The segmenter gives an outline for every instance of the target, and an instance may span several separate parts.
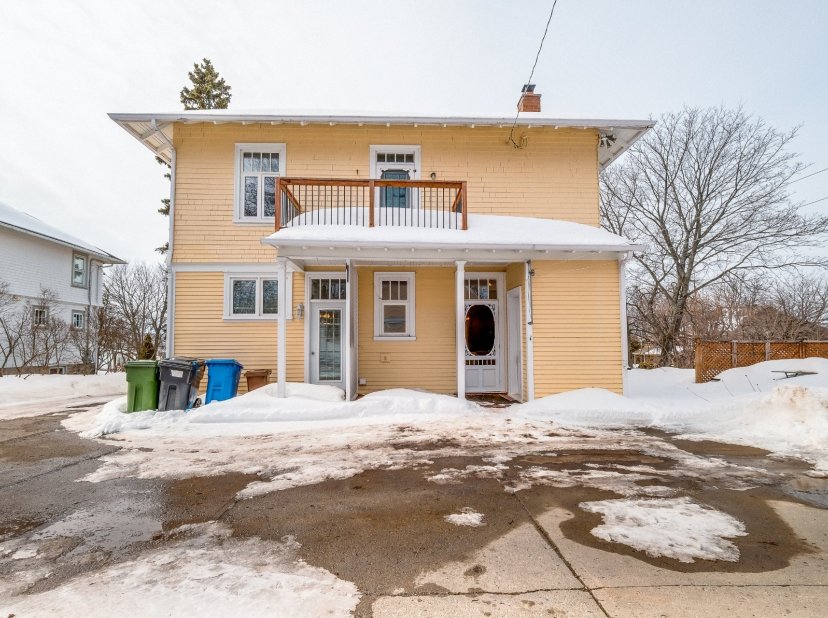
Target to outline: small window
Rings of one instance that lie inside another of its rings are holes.
[[[49,314],[48,307],[39,306],[33,308],[33,326],[44,326],[48,324]]]
[[[87,287],[87,260],[85,256],[77,254],[73,254],[72,265],[72,285],[78,287]]]
[[[414,273],[375,273],[375,336],[379,338],[413,338],[415,321],[414,316]]]
[[[276,179],[283,174],[285,150],[284,144],[236,144],[236,162],[237,176],[235,221],[263,222],[275,216],[276,201]]]
[[[465,300],[495,300],[498,298],[497,293],[497,279],[476,279],[472,278],[465,281]]]
[[[342,300],[346,299],[346,280],[338,278],[313,278],[311,281],[311,300]]]
[[[255,274],[245,275],[226,274],[225,279],[225,318],[248,319],[270,319],[278,317],[279,303],[278,279],[274,278],[272,274],[264,275]],[[287,274],[288,289],[290,290],[291,274]],[[290,295],[286,300],[286,306],[290,308]],[[291,319],[290,310],[286,318]]]
[[[85,313],[82,311],[72,311],[71,322],[71,327],[76,330],[82,330],[85,325]]]

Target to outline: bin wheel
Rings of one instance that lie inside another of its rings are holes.
[[[201,398],[196,398],[194,402],[192,407],[195,408],[197,408],[201,406],[202,405],[202,401]]]

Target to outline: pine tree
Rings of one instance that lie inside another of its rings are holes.
[[[147,333],[144,338],[141,346],[139,350],[139,360],[152,360],[155,356],[156,351],[154,346],[152,337]]]
[[[192,84],[192,88],[185,87],[181,90],[180,98],[185,110],[227,109],[231,98],[231,89],[219,75],[208,58],[204,58],[201,64],[194,63],[194,70],[188,73],[188,77]]]

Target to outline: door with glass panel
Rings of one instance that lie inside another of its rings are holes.
[[[345,324],[346,280],[342,278],[328,276],[321,278],[313,278],[310,282],[310,304],[309,319],[310,323],[309,356],[310,381],[315,384],[326,384],[344,388]]]
[[[465,277],[465,348],[466,388],[467,392],[502,392],[504,388],[504,366],[502,360],[500,301],[499,297],[503,279],[497,274],[473,273]]]
[[[416,220],[416,216],[409,211],[419,206],[417,191],[409,187],[391,187],[378,188],[378,211],[374,214],[380,225],[412,225]],[[416,175],[415,157],[413,152],[377,152],[375,166],[377,177],[382,180],[393,180],[406,181],[414,179]]]

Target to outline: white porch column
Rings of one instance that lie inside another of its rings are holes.
[[[457,396],[460,399],[465,399],[466,390],[465,379],[465,312],[464,308],[465,302],[464,287],[465,261],[456,261],[456,330]]]
[[[353,382],[352,378],[353,366],[353,359],[351,351],[351,333],[353,316],[351,311],[353,290],[351,283],[352,273],[351,260],[346,258],[345,263],[346,287],[346,296],[344,322],[344,332],[341,336],[343,345],[345,359],[345,381],[346,401],[351,401],[353,394]]]
[[[628,327],[627,320],[626,272],[626,264],[629,258],[629,254],[622,257],[619,261],[619,276],[620,298],[620,312],[622,347],[622,394],[626,394],[627,390],[627,382],[628,374],[627,370],[629,359]]]
[[[278,308],[277,321],[278,325],[277,332],[277,397],[284,398],[286,395],[286,314],[291,308],[287,306],[287,291],[286,258],[277,258],[278,304]]]

